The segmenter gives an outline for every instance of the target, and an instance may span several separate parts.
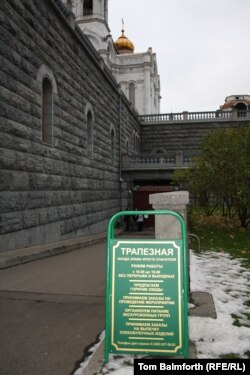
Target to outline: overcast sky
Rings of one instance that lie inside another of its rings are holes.
[[[123,17],[125,25],[125,35],[132,40],[135,46],[135,52],[146,52],[149,46],[157,56],[158,70],[161,82],[161,112],[203,111],[216,110],[223,104],[226,96],[238,94],[250,94],[250,0],[113,0],[109,0],[109,24],[114,41],[120,36]]]

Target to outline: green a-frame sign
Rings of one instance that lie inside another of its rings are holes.
[[[182,216],[174,211],[165,210],[163,211],[123,211],[118,213],[111,218],[108,229],[107,256],[106,303],[105,356],[105,362],[109,361],[109,353],[157,355],[168,356],[181,356],[188,359],[188,274],[186,225]],[[174,217],[179,223],[181,227],[181,239],[168,238],[164,239],[120,239],[114,237],[115,222],[122,216],[129,215],[169,215]]]

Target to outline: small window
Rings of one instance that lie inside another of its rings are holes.
[[[44,78],[42,84],[42,142],[47,143],[52,145],[53,141],[53,96],[52,85],[49,79],[48,78]]]
[[[135,87],[134,83],[130,83],[129,86],[129,100],[133,105],[134,107],[135,105]]]
[[[88,111],[87,116],[87,158],[88,156],[91,160],[93,157],[93,116],[91,112],[92,111]]]
[[[93,13],[93,0],[84,0],[83,7],[83,15],[85,16],[92,15]]]
[[[115,163],[115,133],[114,129],[111,129],[110,135],[111,141],[111,160],[113,167]]]

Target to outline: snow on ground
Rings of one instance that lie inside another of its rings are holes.
[[[192,254],[191,259],[191,291],[205,291],[212,294],[217,314],[217,319],[193,317],[189,318],[189,334],[192,341],[195,341],[198,358],[217,358],[223,355],[233,353],[242,358],[246,358],[245,352],[250,351],[250,322],[247,318],[247,313],[249,316],[250,310],[246,303],[250,298],[249,287],[250,271],[243,266],[241,260],[237,259],[232,259],[228,254],[224,253],[208,252],[210,253]],[[238,321],[242,326],[233,325],[236,321],[236,316]]]
[[[198,254],[191,252],[190,259],[191,291],[203,291],[212,294],[218,319],[199,317],[189,317],[189,338],[194,341],[197,349],[197,358],[218,358],[224,355],[233,353],[240,358],[247,358],[246,352],[250,352],[250,321],[247,319],[250,314],[250,308],[245,304],[250,298],[249,289],[250,271],[244,267],[242,259],[233,259],[227,253],[207,252]],[[110,363],[104,366],[100,373],[101,375],[112,373],[112,375],[133,375],[133,364],[134,356],[118,356],[110,355]],[[90,358],[89,356],[81,365],[81,368],[76,371],[74,375],[84,375],[84,371]],[[96,345],[91,351],[93,355],[96,349]],[[102,336],[99,340],[104,340]]]

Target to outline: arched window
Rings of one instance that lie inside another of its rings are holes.
[[[115,131],[113,127],[112,127],[110,132],[111,148],[111,160],[113,167],[115,163]]]
[[[93,13],[93,0],[84,0],[83,7],[83,15],[85,16],[94,14]]]
[[[42,142],[52,145],[53,141],[53,93],[51,81],[47,78],[44,78],[42,84]]]
[[[87,158],[88,156],[91,160],[93,157],[93,116],[91,111],[89,110],[87,113]]]
[[[135,87],[134,83],[130,83],[129,86],[129,100],[133,105],[134,107],[135,105]]]
[[[236,104],[235,107],[237,110],[242,111],[246,111],[247,109],[247,107],[245,103],[240,102]]]
[[[58,93],[56,81],[53,73],[49,67],[45,65],[41,65],[37,73],[37,81],[39,82],[41,89],[41,137],[42,142],[52,145],[53,143],[53,124],[54,102],[54,98]]]
[[[235,107],[235,108],[238,112],[238,117],[246,117],[246,115],[247,107],[245,103],[240,102],[236,104]]]

